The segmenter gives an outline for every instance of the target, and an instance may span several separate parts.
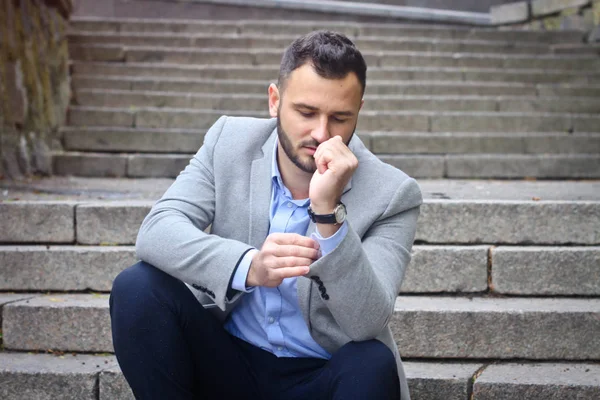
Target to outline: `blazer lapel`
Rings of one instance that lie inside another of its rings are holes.
[[[250,195],[249,204],[250,214],[248,243],[258,249],[260,249],[269,232],[269,211],[272,187],[271,172],[273,148],[275,143],[276,131],[275,129],[262,147],[262,153],[259,157],[252,161],[250,179]]]

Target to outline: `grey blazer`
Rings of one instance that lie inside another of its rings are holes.
[[[136,249],[138,257],[186,283],[202,304],[224,318],[244,293],[236,292],[228,297],[227,293],[234,271],[245,253],[252,248],[260,249],[269,232],[269,212],[271,192],[271,159],[276,137],[276,120],[222,116],[207,132],[203,145],[143,221],[137,238]],[[411,399],[400,357],[389,326],[405,270],[409,262],[422,197],[418,184],[401,171],[380,161],[367,150],[359,138],[354,134],[349,146],[359,160],[359,165],[343,194],[342,201],[347,207],[348,233],[336,249],[313,263],[307,277],[299,277],[297,283],[297,296],[304,319],[314,340],[331,354],[349,341],[361,341],[376,338],[388,346],[396,356],[403,400]],[[307,235],[314,231],[315,225],[310,223]],[[322,295],[319,285],[325,288]],[[210,233],[204,232],[210,225]]]

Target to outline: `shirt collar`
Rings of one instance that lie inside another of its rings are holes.
[[[274,185],[287,197],[295,204],[301,207],[308,206],[310,199],[304,199],[294,200],[289,190],[284,184],[282,180],[280,171],[278,165],[277,160],[278,138],[276,138],[272,156],[272,168],[271,175]]]

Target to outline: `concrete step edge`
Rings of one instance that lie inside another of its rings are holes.
[[[102,38],[150,38],[173,39],[212,39],[241,40],[245,39],[272,40],[289,40],[290,42],[297,38],[297,35],[289,34],[275,34],[271,35],[267,34],[252,33],[236,34],[196,33],[180,33],[170,32],[166,33],[146,32],[105,32],[74,30],[70,30],[67,35],[70,40],[79,37],[93,38],[97,37]],[[359,42],[365,41],[380,42],[403,43],[407,42],[441,44],[487,45],[494,47],[505,46],[518,48],[546,49],[550,52],[553,47],[559,48],[568,47],[564,44],[559,44],[555,45],[534,43],[525,41],[523,42],[487,40],[479,39],[444,39],[424,37],[398,36],[391,37],[387,36],[361,36],[359,37],[351,37],[352,40]],[[582,46],[594,47],[583,42]]]
[[[598,56],[594,55],[562,54],[545,54],[533,55],[496,53],[498,54],[460,52],[462,53],[444,52],[426,52],[404,51],[374,51],[369,50],[361,52],[365,56],[407,56],[426,57],[431,58],[436,57],[465,58],[469,57],[474,58],[480,58],[538,60],[542,59],[551,61],[556,60],[598,60]],[[238,48],[201,48],[181,47],[159,46],[145,46],[110,44],[78,44],[70,46],[74,48],[122,49],[125,51],[149,51],[160,52],[183,53],[216,54],[220,53],[225,54],[250,54],[255,55],[259,54],[272,53],[280,55],[282,50],[278,48],[262,48],[258,49]]]
[[[598,114],[580,113],[529,112],[506,112],[502,111],[486,112],[480,112],[446,111],[440,112],[416,110],[407,110],[389,111],[385,110],[383,111],[361,111],[362,116],[410,115],[433,116],[448,116],[501,117],[538,117],[549,116],[570,118],[585,117],[591,117],[600,118]],[[140,112],[173,113],[218,114],[223,115],[227,115],[234,112],[238,115],[256,116],[256,111],[234,110],[191,109],[190,108],[152,107],[135,107],[131,108],[113,107],[77,106],[70,106],[70,112],[101,112],[108,113],[113,112],[133,113]]]
[[[253,69],[258,69],[273,70],[276,74],[279,69],[279,64],[250,66],[242,64],[222,64],[198,65],[192,64],[137,62],[120,63],[97,61],[83,61],[73,60],[69,62],[74,65],[89,65],[108,66],[125,69],[138,67],[143,68],[149,67],[156,68],[175,68],[184,70],[227,69],[235,70],[236,69],[244,70]],[[537,68],[521,69],[514,68],[456,67],[422,67],[400,66],[396,67],[375,66],[369,67],[368,72],[379,71],[432,71],[455,72],[478,72],[517,73],[545,74],[560,73],[566,73],[570,72],[574,75],[579,75],[586,72],[582,71],[573,72],[571,69],[550,69],[546,70]],[[590,70],[589,74],[600,75],[600,72]]]
[[[600,99],[588,96],[538,96],[524,95],[520,96],[514,95],[398,95],[372,95],[368,94],[364,96],[364,100],[483,100],[493,100],[497,101],[510,100],[551,101],[569,101],[582,100],[600,103]],[[156,96],[175,97],[182,98],[182,92],[166,91],[134,90],[104,89],[99,88],[84,88],[77,91],[82,94],[133,95]],[[223,99],[230,99],[233,97],[229,94],[209,93],[203,93],[191,92],[183,94],[184,96],[194,98]],[[236,95],[236,98],[255,99],[265,100],[265,95],[248,93]]]

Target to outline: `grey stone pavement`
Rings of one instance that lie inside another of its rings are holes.
[[[595,180],[575,181],[530,181],[524,180],[504,181],[482,180],[418,180],[425,199],[471,200],[564,201],[600,201],[600,181]],[[153,200],[158,199],[172,183],[174,179],[165,178],[143,179],[109,178],[57,177],[34,179],[28,182],[16,182],[0,181],[0,201],[35,200],[130,200],[136,199]]]

